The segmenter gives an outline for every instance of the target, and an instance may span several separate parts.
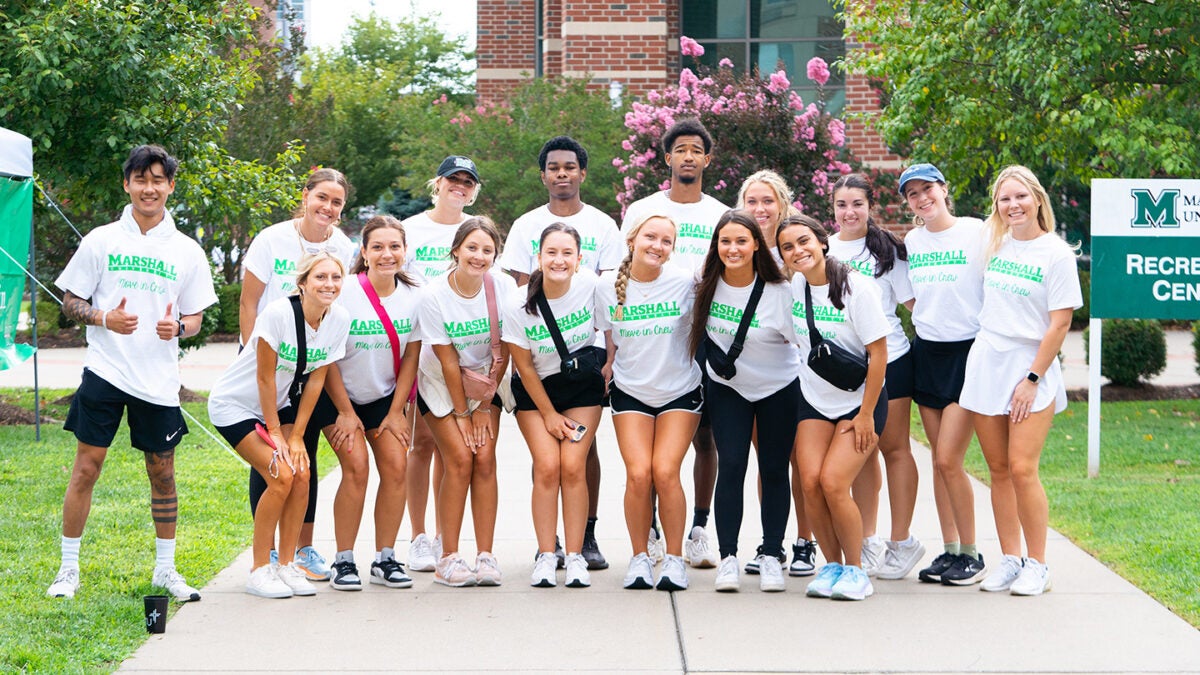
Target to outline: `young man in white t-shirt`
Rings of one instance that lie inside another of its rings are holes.
[[[178,601],[200,600],[200,594],[175,570],[175,538],[178,509],[174,473],[174,449],[188,431],[179,406],[178,339],[198,333],[204,309],[217,301],[206,255],[196,242],[178,231],[165,205],[173,190],[178,161],[157,145],[135,147],[124,164],[124,189],[132,201],[118,221],[96,228],[85,237],[55,283],[64,291],[63,313],[87,327],[87,348],[81,385],[74,396],[64,428],[75,433],[78,443],[74,465],[64,500],[61,568],[46,595],[72,599],[80,585],[79,564],[80,542],[91,505],[93,490],[126,408],[132,446],[143,452],[151,493],[151,510],[156,533],[156,560],[151,584],[165,589]]]
[[[511,274],[521,287],[527,283],[530,275],[537,267],[537,257],[541,235],[547,226],[559,222],[573,227],[581,237],[581,265],[597,274],[618,267],[624,256],[624,242],[614,220],[598,209],[582,202],[579,190],[587,175],[588,154],[581,144],[568,136],[557,136],[546,142],[539,153],[540,178],[549,195],[548,203],[519,217],[512,225],[499,263],[500,267]],[[582,552],[590,570],[606,569],[608,564],[598,547],[594,532],[597,516],[601,470],[596,442],[593,437],[587,460],[587,479],[589,494],[589,513]]]
[[[677,237],[670,263],[683,266],[695,275],[702,268],[717,222],[729,208],[703,191],[703,172],[711,162],[713,142],[711,135],[698,119],[682,118],[664,133],[661,150],[671,171],[670,187],[633,203],[626,210],[622,225],[623,230],[632,226],[648,215],[659,214],[670,215],[677,225]],[[717,553],[709,544],[706,529],[717,473],[717,457],[709,417],[706,411],[693,439],[696,455],[693,474],[695,502],[693,524],[685,545],[685,558],[693,567],[716,567]],[[656,538],[650,554],[659,559],[663,553],[661,538]]]

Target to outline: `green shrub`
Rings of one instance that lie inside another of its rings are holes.
[[[897,305],[897,316],[900,320],[904,332],[910,341],[915,338],[916,334],[912,322],[912,314],[910,310],[903,305]]]
[[[1195,321],[1192,325],[1194,356],[1196,373],[1200,375],[1200,321]]]
[[[1152,320],[1130,319],[1104,320],[1103,326],[1101,374],[1114,384],[1125,386],[1139,386],[1142,382],[1161,373],[1166,368],[1166,335],[1159,322]],[[1089,355],[1090,330],[1084,330],[1085,355]]]
[[[39,300],[37,304],[37,328],[39,335],[54,334],[61,329],[70,328],[74,324],[62,314],[60,306],[52,300]]]
[[[218,300],[217,305],[209,310],[219,317],[217,332],[231,334],[239,332],[239,302],[242,285],[235,283],[219,286],[217,290]]]
[[[1071,324],[1071,328],[1077,330],[1082,329],[1087,327],[1090,316],[1090,272],[1086,270],[1079,270],[1079,279],[1082,292],[1082,306],[1073,312]]]

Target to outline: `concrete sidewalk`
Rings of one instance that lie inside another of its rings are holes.
[[[504,416],[499,453],[500,506],[495,549],[506,577],[501,588],[450,589],[433,583],[431,574],[414,573],[414,588],[399,591],[369,584],[361,593],[342,593],[322,585],[316,597],[273,601],[252,597],[243,592],[251,558],[247,551],[203,590],[205,600],[180,607],[164,635],[151,637],[120,669],[125,672],[621,672],[676,673],[698,672],[1111,673],[1200,671],[1200,633],[1058,534],[1051,531],[1048,556],[1054,575],[1054,591],[1042,597],[1027,598],[918,583],[915,579],[875,582],[876,595],[862,603],[843,603],[804,597],[805,580],[789,579],[786,593],[760,593],[756,577],[743,576],[740,594],[715,593],[715,570],[690,570],[691,589],[677,593],[622,590],[621,583],[630,549],[622,515],[623,474],[610,421],[601,422],[600,444],[605,470],[598,535],[612,568],[592,574],[591,589],[565,589],[539,589],[528,586],[535,544],[529,512],[530,460],[512,416]],[[941,545],[930,486],[928,450],[915,446],[923,480],[912,531],[933,555]],[[331,506],[339,475],[336,471],[321,484],[316,545],[328,555],[333,553]],[[975,486],[981,550],[990,563],[1000,559],[986,489]],[[749,557],[760,538],[754,485],[749,478],[740,554]],[[369,504],[355,552],[362,570],[373,554]],[[461,545],[465,557],[475,554],[469,513]],[[230,526],[250,529],[249,521]]]

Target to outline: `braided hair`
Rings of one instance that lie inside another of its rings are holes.
[[[631,273],[634,244],[634,240],[640,232],[644,224],[653,219],[662,219],[670,224],[673,231],[677,231],[677,225],[670,216],[656,213],[650,213],[639,219],[626,233],[627,254],[618,268],[614,286],[616,294],[617,304],[613,318],[618,321],[622,320],[623,314],[623,306],[625,302],[628,283]]]

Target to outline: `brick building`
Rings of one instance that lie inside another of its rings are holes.
[[[636,95],[677,81],[681,66],[679,36],[690,36],[706,48],[701,61],[713,66],[722,58],[729,58],[738,69],[757,66],[760,72],[769,73],[782,61],[796,90],[808,100],[814,91],[804,74],[808,59],[818,55],[832,64],[855,45],[847,39],[830,0],[650,0],[618,2],[611,0],[477,0],[477,91],[480,98],[494,100],[525,78],[543,76],[589,77],[596,87],[619,89]],[[825,88],[831,112],[868,113],[878,110],[877,95],[863,76],[845,76],[836,71]],[[888,152],[879,137],[862,120],[850,119],[847,128],[848,143],[855,156],[874,168],[899,168],[900,158]]]

